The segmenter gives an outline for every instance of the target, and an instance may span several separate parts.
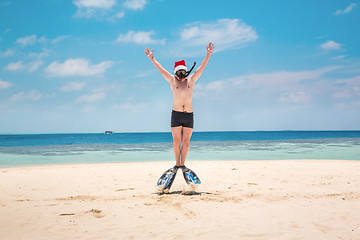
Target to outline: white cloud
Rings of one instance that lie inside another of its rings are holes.
[[[360,101],[354,101],[346,103],[343,102],[335,105],[334,107],[338,110],[345,110],[351,108],[352,106],[359,107],[360,107]]]
[[[286,93],[281,96],[279,100],[282,102],[286,102],[299,103],[309,102],[313,99],[311,95],[305,92],[301,91],[297,92]]]
[[[129,33],[124,34],[120,34],[117,39],[117,42],[131,43],[130,42],[138,44],[163,44],[165,43],[165,39],[153,39],[150,37],[156,33],[153,31],[147,31],[149,32],[144,31],[140,31],[136,32],[136,31],[131,30],[127,32]]]
[[[78,7],[77,12],[75,16],[80,17],[88,17],[86,18],[95,17],[101,17],[110,12],[117,4],[117,0],[74,0],[73,3]]]
[[[32,36],[27,36],[22,38],[18,38],[16,41],[16,43],[21,45],[24,46],[29,46],[33,45],[37,43],[43,43],[41,44],[47,43],[48,40],[43,36],[39,38],[37,35],[30,35]]]
[[[62,86],[61,89],[61,90],[65,92],[74,91],[82,90],[86,85],[86,82],[71,82],[67,84]]]
[[[349,78],[343,79],[339,79],[335,82],[338,83],[342,84],[345,83],[346,85],[353,86],[360,86],[360,75],[356,76]]]
[[[3,57],[9,57],[14,56],[15,52],[14,50],[10,49],[6,50],[6,51],[2,53],[3,52],[0,52],[0,56]]]
[[[42,94],[35,90],[32,91],[28,93],[20,92],[14,95],[10,98],[10,101],[16,101],[29,100],[36,101],[42,98]]]
[[[335,98],[348,98],[352,97],[352,93],[351,95],[350,91],[346,90],[342,90],[344,91],[335,92],[332,96]]]
[[[0,78],[0,89],[3,89],[11,87],[13,84],[12,83],[7,81],[2,81]]]
[[[360,75],[345,79],[340,79],[336,80],[337,88],[336,87],[337,91],[331,96],[334,98],[347,98],[356,97],[360,96]]]
[[[268,88],[277,88],[292,85],[298,83],[303,80],[316,79],[325,74],[341,68],[341,66],[331,66],[329,67],[325,67],[320,69],[308,71],[300,71],[296,72],[282,71],[271,73],[259,74],[255,74],[245,75],[239,78],[239,80],[244,80],[249,82],[251,87],[256,87],[260,86]]]
[[[16,41],[16,43],[17,43],[24,46],[33,45],[35,44],[37,40],[37,36],[35,35],[30,35],[32,36],[27,36],[22,38],[18,38]]]
[[[122,12],[118,12],[115,16],[115,18],[123,18],[125,16],[125,12],[123,10]]]
[[[13,56],[15,52],[14,50],[10,49],[9,49],[5,51],[3,55],[5,57]]]
[[[148,2],[145,0],[127,0],[124,2],[124,6],[127,8],[134,10],[142,10],[146,4]]]
[[[6,67],[5,65],[4,70],[13,71],[25,71],[25,70],[29,72],[33,72],[37,70],[43,63],[42,61],[38,60],[34,61],[33,61],[26,64],[21,61],[16,62],[12,63],[9,63]]]
[[[124,103],[124,104],[112,106],[116,109],[126,110],[131,112],[132,113],[138,113],[147,108],[148,106],[148,104],[146,103]]]
[[[39,60],[37,61],[33,61],[29,63],[28,63],[27,67],[27,71],[29,72],[33,72],[37,70],[43,63],[43,62]]]
[[[331,57],[331,59],[335,60],[339,60],[343,59],[348,55],[341,55],[339,56]]]
[[[343,45],[336,42],[330,40],[320,45],[321,48],[327,50],[341,50],[341,46]]]
[[[360,96],[360,83],[358,86],[354,86],[352,89],[355,93],[355,95]]]
[[[12,62],[8,64],[8,65],[4,67],[4,70],[11,71],[24,71],[33,72],[39,69],[39,67],[43,65],[43,61],[41,59],[49,55],[49,51],[45,49],[40,53],[29,53],[28,57],[35,58],[36,60],[25,63],[24,62],[20,60],[16,62]],[[2,55],[5,56],[12,56],[14,53],[14,51],[12,50],[8,50]]]
[[[349,6],[342,10],[338,10],[333,14],[336,15],[341,15],[346,14],[352,11],[357,5],[356,3],[351,3]]]
[[[334,108],[338,110],[343,110],[348,109],[349,105],[345,103],[341,103],[334,105]]]
[[[91,112],[97,109],[97,106],[93,105],[88,105],[84,106],[81,110],[81,112],[82,112],[86,113]]]
[[[59,36],[53,39],[54,40],[48,39],[44,36],[38,37],[36,34],[28,36],[22,38],[18,38],[16,41],[16,43],[21,45],[24,46],[29,46],[33,45],[37,43],[46,44],[50,42],[50,43],[55,44],[61,41],[70,37],[72,36],[68,35],[65,35]]]
[[[98,64],[91,64],[89,60],[87,59],[72,59],[72,58],[67,60],[64,63],[60,63],[57,61],[52,62],[45,70],[46,72],[52,76],[66,77],[73,76],[89,76],[98,75],[103,73],[114,64],[110,61],[104,61]]]
[[[204,22],[195,22],[187,24],[179,29],[182,29],[180,33],[181,41],[186,41],[188,45],[203,46],[207,45],[210,41],[216,43],[216,50],[221,50],[234,47],[240,47],[247,43],[257,40],[258,36],[254,28],[248,25],[239,19],[220,19],[216,21]]]
[[[38,37],[37,42],[44,44],[48,42],[48,39],[45,37],[43,36],[39,38]]]
[[[151,75],[155,73],[155,70],[150,70],[146,71],[140,71],[140,72],[136,74],[136,77],[142,78],[151,76]]]
[[[50,42],[55,44],[61,41],[64,41],[62,40],[72,37],[69,35],[64,35],[57,37]]]
[[[83,95],[79,97],[76,101],[78,103],[92,103],[99,102],[105,99],[106,97],[106,93],[102,92],[98,92],[100,93],[95,93],[88,95]]]
[[[79,8],[111,8],[118,3],[117,2],[116,0],[74,0],[73,3]]]
[[[208,84],[207,84],[206,88],[209,90],[216,91],[220,91],[225,87],[223,82],[221,81],[214,81],[216,82],[211,82]]]
[[[318,83],[325,75],[343,67],[340,66],[330,66],[319,69],[308,71],[300,71],[296,72],[284,71],[279,71],[271,73],[251,74],[243,75],[224,80],[220,80],[204,84],[200,81],[195,88],[194,96],[205,98],[213,97],[218,99],[220,95],[222,99],[237,98],[246,96],[251,98],[255,97],[264,98],[271,96],[279,96],[279,94],[284,93],[281,97],[281,101],[286,102],[304,102],[312,100],[312,94],[319,90],[322,87],[313,83]]]
[[[206,84],[201,83],[201,82],[196,85],[195,97],[207,96],[221,93],[227,86],[228,82],[226,81],[213,81],[215,82],[210,82]]]
[[[353,105],[359,107],[360,107],[360,101],[356,101],[352,102]]]
[[[50,55],[50,51],[49,50],[44,48],[42,52],[38,53],[29,53],[28,56],[30,57],[39,59],[39,60]]]
[[[85,17],[89,18],[94,17],[98,19],[105,19],[112,22],[116,20],[125,16],[125,11],[123,11],[127,9],[136,10],[142,10],[146,4],[148,0],[122,0],[123,3],[120,5],[118,4],[119,0],[73,0],[73,4],[77,6],[77,11],[75,16],[80,17]]]
[[[25,67],[22,61],[17,61],[19,62],[9,63],[6,67],[5,65],[4,70],[13,71],[22,71],[26,68]]]

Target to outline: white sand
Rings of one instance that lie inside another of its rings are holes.
[[[157,194],[156,181],[165,170],[173,166],[173,162],[72,165],[0,168],[0,239],[197,239],[327,239],[360,239],[360,161],[290,160],[288,161],[210,161],[188,162],[187,166],[196,171],[203,182],[193,195],[184,195],[180,193],[188,190],[180,170],[169,194],[161,195]]]

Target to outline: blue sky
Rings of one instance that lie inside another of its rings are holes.
[[[154,49],[154,56],[171,73],[175,61],[183,59],[190,65],[195,61],[199,64],[205,56],[207,43],[211,41],[215,43],[215,50],[203,74],[195,86],[193,102],[195,118],[195,131],[230,130],[349,130],[360,129],[360,1],[265,1],[201,1],[139,0],[40,0],[36,1],[16,0],[2,0],[0,7],[0,133],[45,133],[117,131],[121,132],[170,131],[170,115],[172,104],[172,95],[168,84],[144,54],[144,48]]]

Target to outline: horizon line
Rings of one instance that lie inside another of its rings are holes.
[[[320,130],[303,130],[300,129],[296,130],[213,130],[197,131],[193,131],[193,133],[217,132],[284,132],[289,131],[287,132],[296,131],[302,131],[304,132],[309,131],[307,132],[316,131],[330,131],[334,132],[339,131],[360,131],[360,129],[354,130],[356,129],[339,130],[341,129],[333,130],[326,129]],[[68,132],[38,133],[0,133],[0,135],[31,135],[60,134],[105,134],[105,130],[101,132]],[[171,133],[171,131],[132,131],[126,132],[114,131],[110,134],[135,133]]]

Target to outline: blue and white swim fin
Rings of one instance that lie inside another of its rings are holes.
[[[200,178],[198,177],[194,171],[184,166],[181,166],[181,167],[183,174],[185,180],[188,185],[193,184],[201,184]]]
[[[174,181],[177,171],[179,167],[177,166],[173,166],[175,167],[171,168],[164,172],[157,182],[157,185],[163,188],[161,189],[169,191]]]

